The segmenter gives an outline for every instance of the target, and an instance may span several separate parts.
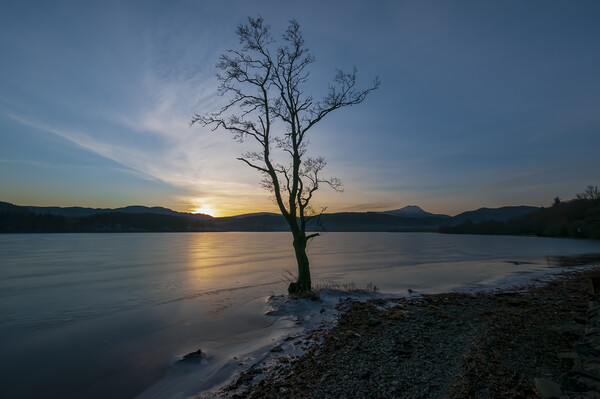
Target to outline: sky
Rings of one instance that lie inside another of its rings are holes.
[[[110,207],[133,205],[162,206],[185,212],[198,211],[218,216],[277,210],[268,193],[259,186],[260,175],[235,158],[256,148],[249,141],[239,144],[226,133],[190,124],[193,115],[217,111],[224,100],[217,95],[216,64],[220,55],[239,46],[234,30],[249,17],[262,16],[277,41],[292,18],[299,22],[308,48],[315,57],[306,91],[316,98],[324,97],[337,69],[358,70],[358,86],[367,87],[379,76],[382,86],[359,105],[337,110],[311,129],[309,154],[327,158],[326,176],[340,177],[345,187],[342,194],[322,187],[317,193],[313,203],[330,211],[385,211],[415,204],[430,212],[453,215],[476,208],[515,205],[549,206],[555,197],[570,199],[590,185],[600,185],[600,4],[596,1],[297,1],[51,1],[6,1],[2,3],[0,20],[0,200],[20,205]]]

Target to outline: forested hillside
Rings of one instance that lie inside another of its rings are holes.
[[[535,212],[503,222],[490,220],[479,223],[475,223],[468,221],[456,226],[444,226],[439,231],[444,233],[467,234],[494,234],[517,235],[533,235],[551,237],[591,238],[600,239],[600,197],[597,187],[589,186],[585,192],[577,195],[575,199],[568,201],[562,201],[557,197],[551,207],[541,209]]]

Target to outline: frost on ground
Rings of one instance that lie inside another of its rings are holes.
[[[353,302],[326,337],[322,345],[313,347],[298,361],[279,372],[267,375],[257,385],[232,398],[290,399],[341,398],[402,398],[406,399],[437,398],[524,398],[557,397],[573,399],[600,398],[600,307],[598,299],[600,270],[580,271],[565,273],[549,281],[502,291],[496,290],[472,293],[446,293],[407,298]]]
[[[247,392],[267,375],[276,375],[278,379],[284,379],[291,376],[285,374],[293,370],[289,366],[295,364],[309,349],[322,344],[325,336],[337,323],[340,315],[347,311],[355,301],[364,302],[371,299],[379,298],[378,305],[374,311],[393,311],[398,305],[393,299],[402,295],[380,294],[364,291],[346,291],[325,289],[320,291],[319,298],[315,300],[305,299],[291,299],[286,296],[270,297],[267,302],[267,314],[276,317],[275,330],[283,330],[288,332],[277,336],[262,357],[250,356],[251,362],[245,364],[246,368],[236,371],[230,380],[215,389],[193,396],[197,398],[225,398],[236,397],[241,392]],[[565,268],[557,268],[495,277],[474,285],[458,287],[450,291],[474,295],[478,293],[522,290],[525,284],[536,286],[543,286],[569,270]],[[409,290],[408,298],[421,299],[420,293]],[[581,267],[577,270],[583,270],[587,267]]]
[[[317,345],[321,345],[328,332],[337,324],[340,316],[356,302],[365,302],[371,299],[379,299],[377,311],[383,311],[397,305],[392,299],[407,295],[379,293],[355,290],[351,292],[332,289],[321,289],[318,297],[297,299],[286,296],[274,296],[256,301],[244,310],[264,314],[268,327],[257,329],[217,343],[204,342],[201,351],[176,359],[167,376],[142,394],[138,398],[232,398],[249,391],[268,375],[283,379],[302,356]],[[490,277],[474,285],[456,286],[447,291],[468,293],[472,295],[486,291],[511,290],[528,283],[543,285],[568,269],[554,268]],[[408,297],[421,298],[419,293],[409,290]]]
[[[256,352],[243,355],[243,361],[237,362],[243,367],[239,369],[231,367],[231,378],[213,389],[197,394],[193,398],[228,398],[258,383],[265,375],[282,370],[286,366],[295,362],[309,349],[315,345],[321,344],[327,332],[336,325],[339,315],[345,311],[353,301],[362,301],[383,297],[375,293],[357,290],[352,292],[330,289],[319,290],[318,296],[307,298],[291,298],[287,296],[278,296],[268,297],[265,314],[275,318],[270,343]],[[236,356],[233,363],[241,359]]]
[[[158,398],[227,398],[258,383],[269,371],[275,371],[296,361],[313,345],[321,343],[324,336],[337,322],[338,316],[346,310],[352,302],[380,298],[384,295],[360,290],[346,291],[331,289],[321,289],[318,296],[307,298],[295,298],[284,295],[254,301],[245,311],[262,312],[268,326],[235,336],[224,341],[203,343],[200,349],[176,358],[165,377],[138,396],[137,399]]]

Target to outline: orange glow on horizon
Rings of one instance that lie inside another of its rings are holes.
[[[205,205],[192,209],[192,213],[197,214],[204,214],[216,217],[219,212],[216,212],[212,207]]]
[[[201,199],[195,198],[187,199],[187,210],[183,210],[183,212],[189,212],[195,214],[205,214],[214,217],[228,217],[241,215],[250,213],[269,212],[278,213],[278,209],[274,208],[271,203],[264,207],[264,204],[258,204],[254,201],[249,201],[253,206],[249,206],[245,203],[239,204],[234,202],[232,203],[213,198],[210,199],[206,198]]]

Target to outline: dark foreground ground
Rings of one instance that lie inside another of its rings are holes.
[[[600,267],[595,271],[568,273],[550,282],[512,292],[428,295],[415,299],[399,299],[385,302],[376,300],[364,303],[352,303],[335,328],[325,335],[322,346],[315,345],[302,357],[267,372],[258,384],[232,396],[238,398],[510,398],[600,398],[600,297],[594,294],[592,282],[600,273]]]

